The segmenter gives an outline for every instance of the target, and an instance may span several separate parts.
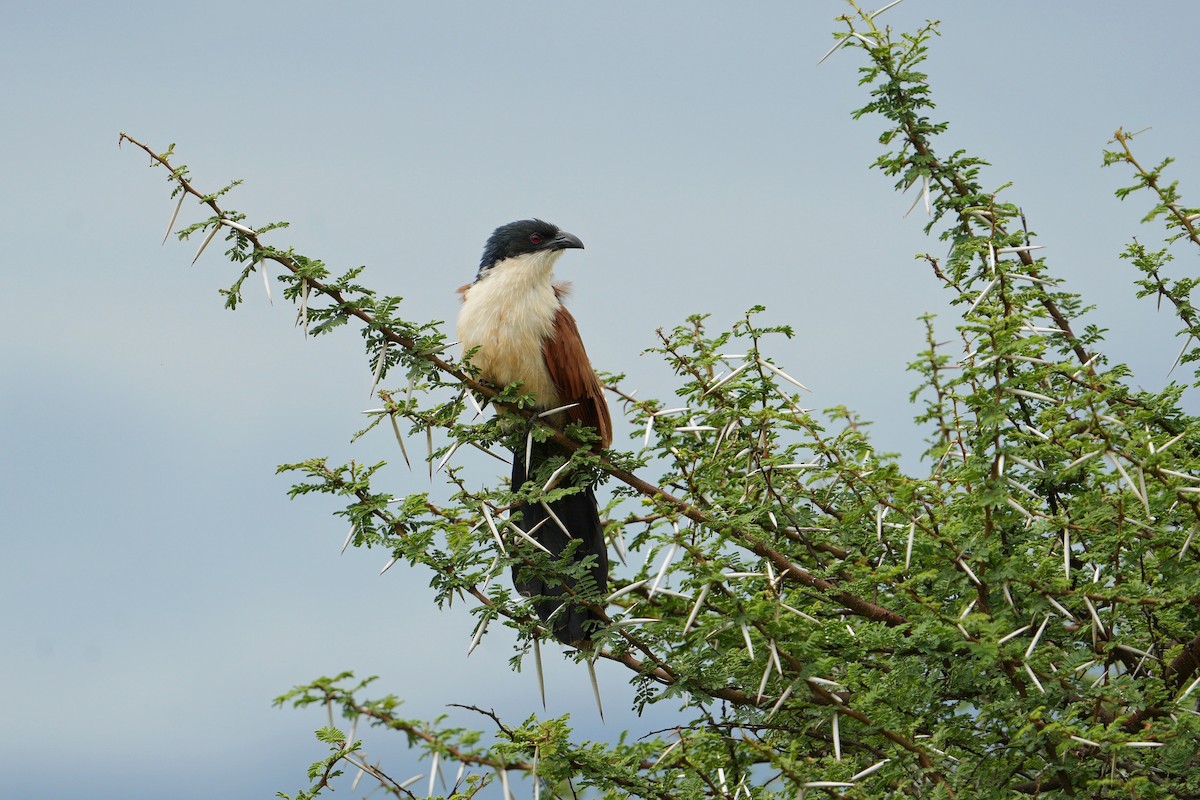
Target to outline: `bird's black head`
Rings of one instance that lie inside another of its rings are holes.
[[[517,221],[500,226],[492,233],[485,246],[480,264],[480,274],[502,261],[525,254],[585,247],[580,239],[572,234],[562,231],[553,224],[538,219],[530,219]]]

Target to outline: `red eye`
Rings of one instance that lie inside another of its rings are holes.
[[[539,244],[542,242],[542,238],[541,234],[537,233],[532,233],[529,237],[529,241],[534,244]]]

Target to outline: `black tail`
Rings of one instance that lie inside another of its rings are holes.
[[[515,507],[513,511],[520,511],[515,523],[557,558],[574,539],[581,541],[574,551],[574,559],[579,561],[590,555],[596,557],[589,570],[598,593],[607,593],[608,555],[595,496],[590,486],[581,491],[545,505],[538,503]],[[514,587],[524,596],[539,596],[545,598],[535,602],[535,608],[542,621],[550,623],[555,636],[561,643],[576,644],[589,639],[600,622],[599,617],[584,604],[577,602],[576,580],[568,577],[533,576],[524,564],[513,565]],[[512,487],[517,490],[536,472],[536,468],[546,457],[545,445],[535,444],[531,455],[532,469],[525,469],[524,452],[513,455]],[[527,578],[522,582],[522,570]],[[572,598],[567,590],[576,593]],[[547,505],[554,515],[547,513]]]

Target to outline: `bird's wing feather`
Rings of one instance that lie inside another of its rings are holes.
[[[612,437],[612,426],[608,408],[600,382],[591,366],[574,318],[565,307],[560,305],[555,318],[553,334],[543,341],[543,355],[547,369],[559,392],[561,404],[578,403],[566,412],[572,421],[595,428],[599,434],[601,447],[606,448],[610,446]]]

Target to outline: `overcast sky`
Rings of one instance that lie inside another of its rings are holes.
[[[862,54],[843,50],[820,66],[841,2],[373,3],[0,3],[5,112],[0,131],[0,231],[5,335],[0,341],[0,499],[3,509],[0,767],[6,797],[260,798],[305,786],[304,768],[322,754],[311,735],[322,714],[271,709],[270,700],[295,684],[346,669],[380,675],[379,690],[407,697],[406,715],[432,719],[453,702],[491,707],[515,722],[540,709],[533,675],[509,672],[512,637],[501,629],[465,660],[473,620],[460,608],[441,613],[429,603],[428,576],[398,566],[380,578],[385,552],[338,552],[346,529],[323,498],[288,500],[275,465],[312,456],[399,460],[388,433],[351,446],[372,378],[355,333],[304,340],[279,294],[272,308],[252,281],[244,311],[224,312],[217,292],[233,275],[215,245],[191,268],[195,244],[159,244],[173,205],[164,176],[132,147],[116,148],[120,130],[164,151],[170,142],[206,191],[242,177],[227,205],[249,213],[249,225],[289,220],[269,241],[323,259],[336,270],[366,264],[365,283],[404,297],[411,318],[451,319],[489,231],[512,219],[539,215],[580,236],[587,246],[560,261],[592,360],[647,396],[670,396],[674,381],[650,355],[655,329],[704,310],[725,326],[756,302],[799,334],[775,346],[775,359],[814,390],[811,406],[847,405],[872,420],[881,449],[910,452],[924,441],[907,400],[916,379],[904,369],[921,345],[920,313],[946,310],[946,299],[913,254],[946,249],[922,236],[923,220],[870,164],[878,155],[879,121],[849,119],[866,98],[856,82]],[[952,120],[943,149],[966,147],[993,163],[983,179],[1023,206],[1054,271],[1099,308],[1095,320],[1112,329],[1105,352],[1134,366],[1138,384],[1160,386],[1179,346],[1170,319],[1131,299],[1132,272],[1116,255],[1133,234],[1155,244],[1158,232],[1136,224],[1148,206],[1111,196],[1129,177],[1099,164],[1114,129],[1154,128],[1136,141],[1146,164],[1174,154],[1185,202],[1200,197],[1194,3],[978,3],[908,0],[880,20],[908,30],[931,16],[944,22],[929,63],[939,119]],[[637,735],[672,723],[671,708],[636,720],[621,667],[601,664],[609,723],[597,722],[586,676],[547,647],[550,714],[571,713],[583,736],[610,737],[630,725]],[[421,768],[396,755],[400,744],[374,732],[366,744],[405,777]],[[426,488],[422,472],[387,471],[397,495]],[[1195,254],[1182,250],[1176,269],[1194,275]],[[618,447],[633,426],[617,421]]]

